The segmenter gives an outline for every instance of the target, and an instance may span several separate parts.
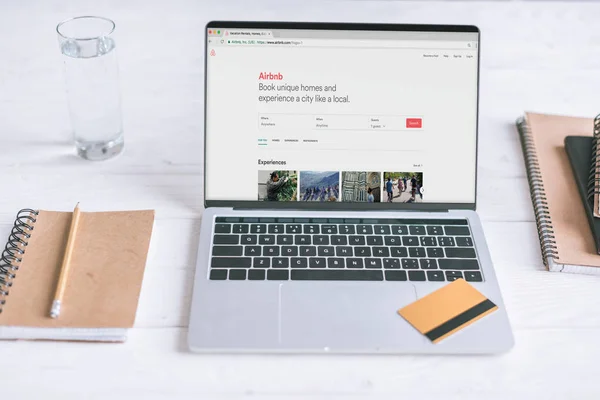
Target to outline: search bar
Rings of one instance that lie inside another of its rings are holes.
[[[416,40],[358,40],[354,39],[350,40],[322,39],[285,39],[237,38],[232,37],[225,41],[224,44],[236,46],[282,46],[323,47],[361,47],[384,48],[395,48],[418,49],[428,48],[435,49],[456,49],[475,50],[477,47],[477,42],[457,41],[438,41]]]

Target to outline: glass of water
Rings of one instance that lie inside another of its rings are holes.
[[[109,159],[120,153],[124,146],[117,60],[114,37],[115,23],[110,19],[92,16],[82,16],[63,21],[56,27],[63,59],[68,103],[73,134],[78,154],[84,159],[97,161]]]

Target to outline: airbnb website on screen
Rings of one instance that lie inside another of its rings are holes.
[[[475,201],[477,98],[477,42],[332,39],[240,39],[245,34],[232,31],[210,30],[207,47],[206,150],[206,200],[291,201],[317,202],[470,203]]]

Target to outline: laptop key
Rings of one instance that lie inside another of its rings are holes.
[[[374,257],[389,257],[390,255],[389,249],[386,247],[373,247],[372,252]]]
[[[353,256],[353,252],[352,247],[348,246],[337,246],[336,249],[336,256],[339,257],[351,257]]]
[[[266,275],[266,271],[264,270],[248,270],[248,280],[264,280]]]
[[[388,281],[407,281],[407,272],[405,271],[385,271],[385,279]]]
[[[387,225],[376,225],[374,231],[376,234],[383,235],[389,235],[391,232],[390,227]]]
[[[438,238],[438,242],[440,246],[445,247],[451,247],[455,246],[454,238],[445,236],[441,236],[439,237]]]
[[[412,257],[426,257],[426,255],[425,248],[421,247],[410,247],[408,248],[409,256]]]
[[[426,279],[425,271],[408,271],[408,276],[410,281],[425,281]]]
[[[374,246],[382,246],[383,244],[383,237],[379,236],[367,236],[366,239],[367,245]]]
[[[245,280],[246,278],[246,270],[229,270],[229,280]]]
[[[483,281],[481,273],[478,271],[466,271],[465,270],[464,275],[466,281],[475,282],[479,282]]]
[[[350,245],[359,246],[363,246],[366,244],[365,237],[366,236],[350,236],[349,239]]]
[[[267,280],[288,280],[289,278],[289,271],[285,270],[268,270],[267,273]]]
[[[289,260],[288,258],[280,257],[274,257],[272,260],[272,268],[288,268],[289,266]]]
[[[332,246],[319,246],[317,249],[318,255],[321,256],[329,257],[334,256],[335,252],[334,251],[334,247]]]
[[[462,247],[473,247],[473,243],[471,238],[469,237],[462,237],[460,236],[455,238],[456,245]]]
[[[383,280],[383,275],[382,271],[372,270],[311,270],[291,270],[291,280],[320,280],[343,281],[379,281]]]
[[[275,244],[275,236],[273,235],[260,235],[258,241],[259,244],[266,245],[270,245]]]
[[[460,278],[463,278],[462,272],[460,271],[445,271],[447,281],[453,281]]]
[[[291,235],[277,235],[277,244],[282,245],[289,245],[293,244],[293,236]]]
[[[347,239],[347,237],[343,235],[332,235],[331,238],[331,244],[339,246],[340,245],[344,246],[348,244]]]
[[[409,231],[411,235],[425,235],[426,233],[425,227],[423,226],[415,225],[411,225],[413,226],[409,226]]]
[[[212,280],[226,280],[227,278],[227,272],[229,272],[225,269],[212,269],[210,272],[209,279]]]
[[[313,244],[316,245],[329,245],[329,236],[323,235],[316,235],[314,236],[313,237]]]
[[[403,245],[406,246],[418,246],[419,244],[419,240],[417,236],[405,236],[401,239],[403,239]]]
[[[281,250],[281,254],[282,256],[291,257],[298,256],[298,247],[296,246],[282,246]]]
[[[394,257],[408,257],[408,252],[406,247],[391,247],[391,256]]]
[[[347,268],[364,268],[363,261],[361,258],[348,258],[347,261]]]
[[[381,259],[375,258],[367,258],[364,260],[365,268],[373,268],[380,269],[382,268],[382,264]]]
[[[215,226],[214,232],[217,233],[231,233],[231,224],[219,223],[218,222]]]
[[[312,257],[317,255],[316,248],[317,247],[311,246],[300,246],[300,255],[306,257]]]
[[[357,233],[363,235],[369,235],[373,234],[373,230],[371,225],[357,225]]]
[[[347,225],[343,224],[345,225],[339,225],[339,233],[347,235],[351,235],[355,234],[355,229],[354,225]]]
[[[442,248],[437,247],[435,248],[427,248],[426,250],[428,258],[429,257],[433,258],[437,258],[444,257],[444,252]]]
[[[338,234],[337,225],[322,225],[321,228],[321,232],[324,234],[330,234],[328,235],[337,234],[337,232]]]
[[[451,258],[476,258],[476,254],[474,249],[472,248],[461,248],[455,247],[457,248],[447,248],[445,249],[446,257]]]
[[[257,257],[253,258],[253,268],[269,268],[271,259],[267,257]]]
[[[444,233],[442,226],[434,225],[432,226],[427,226],[426,229],[428,235],[433,235],[437,236],[445,234]]]
[[[248,257],[212,257],[211,262],[211,268],[250,268],[251,266],[252,259]]]
[[[411,259],[405,258],[403,259],[402,260],[402,268],[405,269],[419,269],[418,259]]]
[[[445,281],[445,277],[443,271],[427,271],[427,277],[428,281]]]
[[[402,244],[400,236],[385,236],[384,239],[385,245],[390,246],[397,246]]]
[[[431,236],[422,236],[424,237],[420,237],[420,240],[421,246],[426,246],[430,247],[437,246],[437,241],[435,237]]]
[[[311,257],[313,258],[309,258],[309,268],[325,268],[326,266],[326,258],[316,257]]]
[[[304,225],[304,233],[307,234],[319,234],[320,232],[320,230],[319,225],[313,224],[307,224],[309,225]]]
[[[477,259],[439,259],[438,262],[440,269],[450,270],[476,270],[480,269]]]
[[[405,225],[392,225],[391,230],[393,235],[407,235],[409,234],[408,227]]]
[[[216,244],[239,244],[239,235],[215,235],[213,239],[213,243]]]
[[[241,256],[242,254],[243,247],[241,246],[213,246],[212,256]]]
[[[280,254],[280,247],[278,246],[265,246],[263,249],[263,255],[272,257],[279,256]]]
[[[302,225],[298,224],[290,224],[286,225],[286,233],[289,234],[301,234],[302,232]]]
[[[308,262],[307,258],[301,257],[292,257],[290,261],[291,268],[308,268]]]
[[[369,247],[354,247],[354,252],[355,256],[360,257],[370,257],[371,255],[371,248]]]
[[[248,233],[249,231],[249,225],[245,224],[234,224],[233,226],[232,233],[243,234]]]
[[[328,268],[345,268],[345,262],[343,258],[328,258],[327,260],[327,264]]]
[[[241,244],[246,245],[253,245],[257,244],[258,236],[256,235],[242,235],[241,238]]]
[[[444,228],[446,235],[455,236],[469,236],[470,232],[468,227],[460,226],[447,226]]]
[[[261,246],[245,246],[244,253],[245,256],[251,256],[249,257],[260,256],[261,254]]]
[[[386,269],[400,269],[400,260],[396,258],[384,258],[383,261],[383,267]]]
[[[266,233],[266,225],[264,224],[252,224],[250,227],[250,233]]]
[[[282,234],[285,232],[284,225],[282,224],[272,224],[268,225],[268,233],[277,234]]]
[[[309,235],[295,235],[295,244],[298,245],[307,245],[311,244],[311,236]]]
[[[437,261],[434,259],[420,259],[419,261],[421,269],[437,269],[438,267]]]

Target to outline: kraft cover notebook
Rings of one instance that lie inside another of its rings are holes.
[[[526,113],[524,117],[518,119],[517,123],[522,145],[532,201],[537,224],[539,238],[544,263],[550,271],[600,275],[600,257],[596,252],[596,247],[588,223],[584,207],[577,190],[564,146],[564,141],[567,136],[592,136],[593,119],[531,113]]]
[[[590,165],[595,164],[595,160],[596,149],[594,143],[594,139],[590,137],[576,136],[568,136],[565,140],[565,147],[573,172],[576,183],[585,209],[588,222],[594,241],[596,248],[596,253],[600,254],[600,219],[594,218],[594,193],[589,191],[590,186],[593,186],[595,177],[595,167],[590,172]]]
[[[49,313],[57,283],[72,218],[72,212],[35,211],[26,209],[19,212],[0,262],[0,339],[32,339],[110,341],[125,341],[127,331],[134,323],[154,219],[154,211],[92,212],[81,212],[61,314],[57,319],[50,318]]]

